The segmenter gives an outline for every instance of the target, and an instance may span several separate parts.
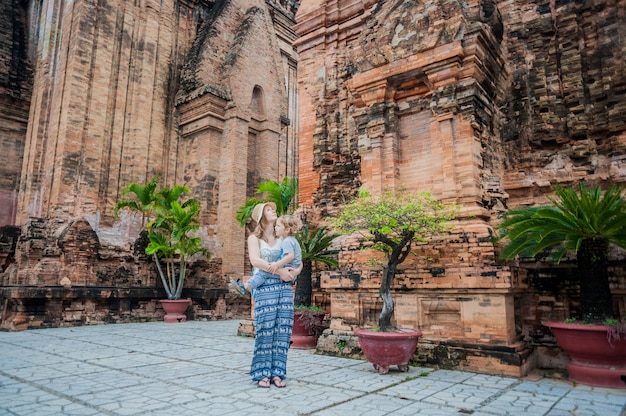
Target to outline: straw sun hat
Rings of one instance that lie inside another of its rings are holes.
[[[253,210],[251,217],[256,223],[259,223],[263,215],[264,210],[265,206],[271,206],[276,211],[276,207],[275,203],[271,202],[264,202],[266,203],[261,203],[256,205]]]

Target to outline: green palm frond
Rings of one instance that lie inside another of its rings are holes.
[[[329,250],[333,240],[339,236],[339,234],[329,233],[329,230],[325,227],[320,227],[311,232],[308,222],[303,229],[296,236],[302,251],[302,260],[309,260],[312,262],[321,262],[334,268],[338,267],[338,262],[334,256],[339,252],[336,250]]]
[[[616,185],[611,186],[603,195],[600,187],[589,190],[581,182],[578,193],[571,187],[555,187],[555,197],[549,197],[550,206],[513,209],[506,213],[503,222],[498,226],[499,232],[498,240],[506,240],[506,245],[502,252],[502,257],[508,259],[518,255],[533,257],[543,250],[552,250],[554,260],[558,263],[567,252],[576,253],[584,239],[604,239],[621,247],[626,247],[626,205],[621,195],[624,188]]]
[[[296,177],[290,178],[286,176],[280,184],[274,181],[268,180],[262,182],[257,189],[256,194],[266,194],[265,201],[276,203],[276,211],[278,216],[289,213],[291,204],[297,194],[298,186],[298,178]]]
[[[114,209],[114,218],[118,218],[119,210],[126,208],[141,212],[146,215],[150,216],[156,199],[155,190],[158,184],[159,177],[155,176],[150,182],[143,186],[137,183],[132,183],[126,186],[121,197],[125,197],[132,193],[135,195],[133,199],[123,199],[118,201]]]
[[[285,177],[281,183],[271,180],[265,180],[257,187],[256,194],[262,195],[262,198],[256,197],[247,198],[245,204],[238,209],[235,217],[241,227],[243,227],[251,216],[254,208],[258,204],[264,202],[272,202],[276,204],[276,212],[278,216],[294,211],[292,204],[294,203],[298,188],[298,177]]]

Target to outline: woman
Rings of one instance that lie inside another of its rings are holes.
[[[269,202],[256,205],[251,217],[257,224],[254,233],[248,237],[248,249],[250,262],[254,268],[254,273],[265,273],[265,282],[254,291],[254,315],[256,334],[254,352],[250,372],[250,378],[258,383],[258,387],[269,388],[271,383],[280,388],[287,386],[284,379],[286,375],[287,357],[293,325],[293,297],[291,283],[301,270],[301,265],[298,269],[288,268],[281,268],[275,275],[266,271],[270,268],[270,263],[280,260],[281,256],[281,239],[277,238],[274,231],[274,227],[277,219],[275,203]]]

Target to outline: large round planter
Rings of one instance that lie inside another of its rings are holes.
[[[185,314],[188,307],[191,303],[191,299],[182,299],[174,300],[164,299],[160,301],[165,312],[164,321],[168,323],[173,323],[186,322],[187,318]]]
[[[380,374],[387,374],[390,366],[398,366],[399,370],[404,372],[408,371],[408,364],[417,347],[419,337],[422,335],[422,331],[410,329],[399,329],[389,332],[371,331],[359,328],[353,332],[357,337],[365,358],[369,361]]]
[[[316,348],[319,337],[319,329],[324,317],[324,312],[300,311],[294,311],[294,321],[291,339],[291,348],[298,349],[309,349]]]
[[[569,379],[577,383],[601,387],[618,388],[626,388],[626,340],[623,335],[620,340],[613,340],[609,342],[607,334],[609,326],[601,325],[568,324],[561,322],[546,322],[543,324],[551,329],[560,347],[568,354],[570,361],[567,367]]]

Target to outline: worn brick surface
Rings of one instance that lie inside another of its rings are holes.
[[[227,280],[250,272],[245,259],[245,231],[235,222],[234,213],[262,180],[295,175],[297,155],[296,90],[296,56],[292,46],[295,3],[288,1],[241,0],[221,2],[201,0],[74,2],[49,1],[37,2],[8,1],[2,4],[0,45],[2,72],[0,79],[2,115],[0,119],[1,178],[0,183],[0,224],[19,227],[2,228],[0,262],[2,298],[10,301],[1,323],[13,329],[42,325],[67,325],[87,322],[159,319],[161,308],[153,306],[155,296],[164,296],[152,261],[142,253],[145,242],[138,233],[146,219],[123,211],[117,221],[112,218],[112,209],[128,182],[144,183],[159,174],[162,185],[185,184],[202,203],[200,235],[212,259],[196,262],[189,272],[186,293],[194,299],[192,318],[212,319],[249,314],[249,305],[226,293]],[[105,302],[111,292],[115,301]]]
[[[548,361],[527,346],[532,343],[552,342],[541,320],[560,319],[577,313],[572,258],[556,267],[545,262],[518,265],[500,263],[491,239],[494,227],[505,209],[521,205],[545,203],[551,184],[572,184],[581,180],[604,185],[626,182],[624,165],[625,95],[623,24],[626,2],[469,1],[462,4],[443,0],[435,2],[317,1],[302,1],[297,17],[301,109],[300,150],[301,203],[315,206],[311,217],[320,218],[340,212],[342,203],[362,187],[372,192],[403,187],[413,191],[429,191],[442,200],[461,204],[461,213],[450,236],[415,247],[415,254],[400,266],[394,285],[397,324],[419,327],[433,347],[424,360],[504,374],[522,374],[538,362]],[[374,323],[381,306],[376,296],[382,270],[369,265],[376,252],[357,250],[362,242],[352,237],[339,240],[341,269],[321,274],[321,287],[331,294],[332,315],[354,325]],[[613,252],[612,287],[616,312],[622,314],[626,286],[623,251]],[[506,346],[499,354],[494,346]]]
[[[25,21],[21,18],[22,8],[17,0],[2,1],[0,5],[0,109],[0,175],[0,226],[14,225],[17,213],[17,200],[24,149],[25,135],[27,127],[29,106],[32,89],[32,70],[29,59],[29,54],[33,51],[27,44],[28,27]]]

